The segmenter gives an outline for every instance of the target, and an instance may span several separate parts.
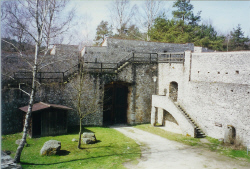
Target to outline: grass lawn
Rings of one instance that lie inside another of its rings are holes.
[[[250,162],[250,155],[247,155],[247,152],[245,147],[238,147],[226,145],[222,144],[221,142],[216,139],[210,137],[206,137],[206,139],[211,143],[202,143],[200,140],[200,138],[195,138],[184,136],[180,134],[176,134],[171,132],[166,131],[158,127],[154,127],[150,124],[145,124],[141,125],[137,125],[133,127],[155,134],[168,139],[171,140],[175,141],[188,145],[192,146],[203,147],[209,149],[209,150],[217,152],[226,156],[232,157],[233,158],[244,159]]]
[[[50,169],[52,168],[75,169],[79,168],[96,169],[105,169],[112,168],[116,169],[125,168],[122,164],[129,161],[136,161],[136,159],[140,157],[141,153],[140,147],[134,141],[115,130],[110,128],[96,127],[86,127],[85,130],[89,132],[90,131],[95,133],[97,140],[98,140],[96,144],[88,145],[82,145],[82,149],[77,149],[78,142],[72,142],[73,137],[74,138],[78,139],[78,134],[74,133],[66,135],[35,138],[32,139],[30,138],[27,139],[28,146],[24,147],[21,158],[21,164],[24,169],[29,168],[46,168]],[[40,151],[44,143],[49,140],[54,140],[61,141],[61,149],[60,154],[52,156],[40,156]],[[6,135],[2,135],[2,150],[7,150],[11,151],[11,156],[14,157],[18,145],[14,144],[16,140],[22,138],[22,133],[16,133],[18,134]]]

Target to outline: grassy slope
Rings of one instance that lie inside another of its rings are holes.
[[[210,143],[202,143],[199,138],[193,138],[181,135],[182,134],[177,134],[169,132],[157,127],[153,127],[152,125],[148,124],[144,124],[142,125],[138,125],[133,127],[152,133],[161,136],[170,140],[176,141],[187,145],[194,146],[198,146],[207,148],[211,150],[211,151],[215,151],[221,154],[234,158],[243,158],[249,161],[250,163],[250,155],[247,155],[246,150],[246,148],[243,148],[243,147],[235,149],[236,148],[232,146],[228,146],[224,145],[216,139],[210,137],[206,137],[206,139],[210,141]]]
[[[70,141],[74,138],[78,139],[78,134],[68,134],[68,135],[45,137],[30,139],[27,140],[29,146],[24,148],[21,158],[21,164],[24,169],[27,168],[62,168],[66,169],[85,168],[93,169],[104,168],[113,168],[115,169],[120,168],[124,168],[122,163],[133,160],[137,159],[140,155],[140,149],[138,145],[132,140],[126,137],[114,129],[97,127],[89,127],[85,129],[95,132],[98,142],[98,143],[90,145],[82,145],[82,149],[77,149],[77,142]],[[59,155],[51,156],[40,156],[40,150],[45,142],[49,140],[56,140],[61,141],[61,150]],[[2,136],[2,150],[8,150],[12,152],[11,156],[13,157],[17,147],[15,143],[16,140],[21,138],[21,133],[10,135]]]

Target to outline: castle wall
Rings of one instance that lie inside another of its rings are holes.
[[[182,52],[186,50],[193,50],[193,44],[176,44],[166,43],[148,42],[132,40],[126,40],[107,38],[107,47],[85,47],[83,51],[80,51],[77,46],[56,45],[54,55],[47,55],[44,59],[46,63],[55,62],[55,63],[41,70],[44,71],[59,71],[63,72],[69,69],[73,66],[78,63],[78,56],[83,56],[85,61],[94,62],[104,62],[115,63],[114,66],[122,60],[131,58],[133,52]],[[152,77],[157,74],[157,64],[141,64],[137,63],[135,64],[130,64],[126,67],[117,75],[102,75],[103,84],[98,83],[95,85],[99,86],[98,93],[100,93],[99,108],[96,112],[89,115],[83,120],[83,125],[102,125],[103,121],[102,107],[103,101],[101,98],[101,93],[103,93],[103,85],[115,81],[121,81],[129,83],[128,102],[128,113],[127,115],[129,124],[140,123],[146,123],[150,122],[151,95],[155,93],[155,87],[156,83],[154,83]],[[73,88],[69,86],[77,79],[73,79],[68,84],[49,83],[45,86],[41,85],[38,91],[35,102],[39,102],[41,101],[50,103],[59,104],[74,108],[74,110],[69,113],[68,125],[79,125],[79,117],[77,116],[73,102],[69,97]],[[6,104],[5,97],[3,100],[4,103],[2,112],[3,126],[7,125],[9,129],[19,122],[19,126],[15,129],[6,130],[6,133],[20,131],[20,127],[23,119],[19,119],[6,121],[8,117],[16,116],[18,112],[18,107],[25,106],[28,102],[28,98],[24,99],[21,98],[13,94],[10,91],[5,94],[11,96],[10,103]],[[137,54],[136,56],[142,56],[149,57],[149,54]],[[92,78],[90,81],[94,84],[96,79]],[[22,104],[15,104],[21,100],[22,99]],[[95,91],[91,87],[88,91]],[[59,63],[58,60],[62,60]]]
[[[107,46],[99,47],[85,47],[85,53],[86,54],[82,55],[85,59],[86,60],[90,62],[94,62],[97,59],[98,62],[108,62],[117,63],[121,61],[122,60],[131,58],[133,52],[151,53],[158,52],[156,53],[171,52],[183,52],[187,50],[189,50],[193,51],[195,46],[191,43],[184,44],[164,43],[154,42],[150,42],[135,40],[129,40],[110,38],[106,38]],[[135,57],[139,55],[137,54],[136,53]]]
[[[114,49],[119,48],[120,51],[132,52],[134,51],[139,52],[152,53],[156,52],[160,53],[165,52],[182,52],[188,50],[192,50],[193,52],[194,46],[192,43],[182,44],[169,43],[151,42],[135,40],[126,40],[111,38],[109,38],[107,42],[109,48],[111,49],[116,48]]]
[[[236,130],[236,138],[238,143],[242,143],[246,145],[250,140],[250,113],[249,115],[250,107],[250,98],[249,100],[250,86],[249,77],[250,71],[249,67],[250,61],[250,52],[239,52],[203,53],[194,53],[186,52],[185,57],[185,65],[177,64],[159,64],[159,94],[164,94],[164,90],[165,88],[169,90],[169,85],[171,81],[176,81],[178,84],[178,102],[207,135],[216,138],[223,138],[228,125],[234,126]]]
[[[27,94],[21,93],[21,91],[17,89],[12,89],[5,87],[2,89],[1,108],[1,117],[2,119],[1,124],[2,134],[9,134],[19,132],[23,131],[22,130],[23,120],[22,122],[23,115],[22,111],[18,109],[19,107],[26,106],[28,102],[27,101],[29,98]]]
[[[226,52],[228,53],[223,52],[219,53],[220,52],[216,53],[201,53],[203,54],[196,53],[192,53],[191,77],[192,82],[193,81],[202,82],[210,82],[227,83],[246,84],[250,85],[250,69],[249,65],[250,61],[249,53],[245,52]]]

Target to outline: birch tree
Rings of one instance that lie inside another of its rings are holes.
[[[143,23],[144,21],[143,26],[144,24],[147,30],[147,41],[149,41],[150,40],[149,33],[148,33],[151,28],[153,25],[154,21],[158,15],[160,11],[161,10],[163,5],[163,1],[150,0],[146,0],[144,3],[143,7],[142,5],[143,14],[142,12]]]
[[[122,31],[122,27],[125,26],[125,27],[129,26],[132,21],[137,10],[137,6],[135,4],[132,8],[130,5],[130,1],[128,0],[115,0],[111,5],[109,10],[110,10],[111,19],[115,28],[116,28],[120,36],[123,32]]]
[[[48,0],[28,0],[24,1],[6,1],[2,7],[4,12],[6,13],[5,23],[6,29],[10,28],[14,31],[23,31],[24,35],[31,39],[31,40],[34,45],[34,52],[32,62],[25,59],[25,55],[19,48],[7,41],[4,42],[9,43],[18,51],[20,57],[27,62],[32,73],[32,77],[31,90],[29,93],[25,93],[29,95],[28,111],[26,115],[24,124],[22,140],[19,146],[18,146],[14,161],[16,163],[20,162],[21,154],[25,144],[33,105],[37,86],[39,83],[36,78],[37,76],[37,72],[42,63],[43,59],[48,52],[48,45],[51,37],[58,36],[65,31],[62,30],[67,31],[67,27],[70,23],[73,17],[71,12],[64,22],[60,20],[59,22],[65,23],[59,26],[61,27],[55,27],[56,23],[55,19],[59,20],[60,18],[56,18],[54,14],[65,7],[64,1]]]

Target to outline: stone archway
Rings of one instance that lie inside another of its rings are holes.
[[[165,130],[176,133],[181,134],[182,134],[181,128],[180,127],[177,121],[173,116],[173,115],[164,109],[163,110],[163,125]]]
[[[169,96],[175,103],[177,101],[178,97],[178,83],[174,81],[172,81],[169,86]]]
[[[165,110],[169,112],[174,118],[178,124],[181,130],[183,135],[187,135],[193,137],[195,137],[196,130],[194,125],[191,123],[189,121],[179,108],[176,105],[170,97],[154,95],[152,97],[151,120],[151,124],[154,125],[155,125],[156,121],[156,113],[157,108],[160,108]]]

